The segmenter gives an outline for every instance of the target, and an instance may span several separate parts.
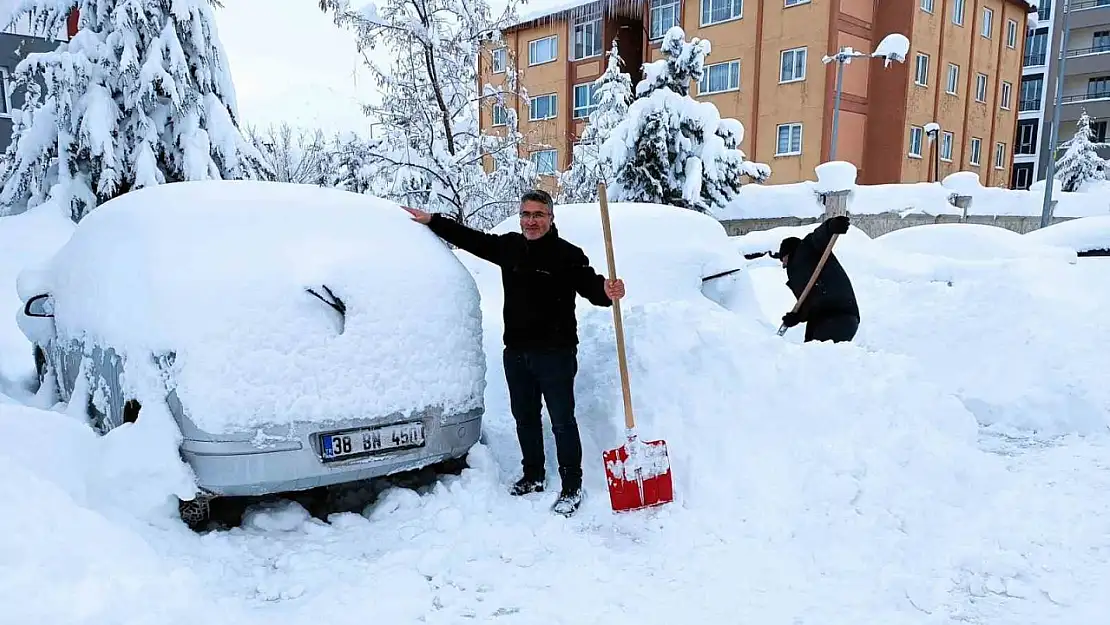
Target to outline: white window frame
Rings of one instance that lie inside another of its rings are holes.
[[[528,66],[536,66],[557,61],[558,59],[558,35],[552,35],[550,36],[528,41]],[[535,51],[539,44],[548,41],[553,41],[552,50],[552,57],[549,59],[537,61],[535,55]]]
[[[603,53],[604,43],[604,36],[602,32],[602,20],[599,12],[596,16],[573,22],[571,27],[570,50],[569,49],[571,60],[576,61],[598,57]],[[596,50],[591,51],[585,50],[586,53],[582,56],[576,56],[579,31],[583,31],[584,48],[588,48],[585,42],[585,36],[584,31],[592,26],[597,34],[591,41],[597,44]]]
[[[914,84],[923,87],[928,87],[928,72],[930,63],[930,59],[928,55],[923,53],[918,53],[915,58]],[[922,80],[922,68],[924,68],[924,77]],[[924,61],[924,65],[922,65],[922,61]]]
[[[741,69],[741,61],[737,59],[709,65],[705,65],[702,78],[698,84],[698,91],[699,95],[711,95],[736,91],[740,91],[741,79],[740,73]],[[710,69],[723,66],[729,67],[729,85],[726,89],[713,90],[709,90]],[[736,66],[736,82],[735,86],[731,86],[732,74],[732,66]]]
[[[12,111],[12,81],[9,69],[6,67],[0,67],[0,99],[0,104],[3,108],[0,111],[0,118],[10,118],[13,116]]]
[[[508,117],[507,107],[494,102],[491,113],[492,126],[497,127],[507,125]],[[502,120],[498,121],[500,111]]]
[[[962,27],[965,21],[966,5],[966,0],[954,0],[952,14],[952,22],[954,25]]]
[[[913,126],[911,124],[910,129],[908,155],[912,158],[918,159],[922,158],[925,133],[923,127]]]
[[[706,27],[736,21],[743,18],[744,6],[744,0],[716,0],[720,2],[728,2],[730,6],[730,17],[715,21],[705,21],[706,14],[705,9],[707,2],[710,3],[710,15],[712,15],[712,3],[715,0],[700,0],[699,13],[700,27]]]
[[[808,47],[800,47],[780,51],[780,73],[779,79],[780,84],[785,84],[805,81],[807,76],[808,54]],[[787,67],[785,61],[788,54],[792,55],[790,67],[792,77],[784,80],[783,77],[784,69]],[[792,75],[797,65],[797,55],[800,53],[804,58],[802,65],[802,71],[800,76]]]
[[[951,131],[943,131],[941,139],[940,153],[939,157],[941,161],[948,162],[952,162],[952,158],[954,143],[954,133]]]
[[[1003,80],[1001,90],[1001,100],[1000,107],[1004,110],[1011,110],[1012,102],[1012,96],[1013,88],[1012,83]]]
[[[980,72],[976,76],[976,83],[975,102],[984,103],[987,101],[988,89],[988,75]]]
[[[597,86],[593,81],[589,82],[575,84],[572,88],[572,100],[573,108],[572,119],[588,119],[591,113],[597,109],[596,94]],[[588,102],[584,107],[580,107],[578,101],[578,96],[580,88],[587,88]]]
[[[558,150],[554,148],[549,148],[545,149],[533,151],[529,154],[529,160],[536,166],[538,175],[556,175],[558,172]],[[540,168],[540,155],[548,155],[552,155],[551,160],[551,172],[545,171]]]
[[[799,122],[793,122],[789,123],[776,125],[776,150],[775,157],[783,157],[800,156],[803,150],[804,130],[803,124]],[[788,147],[793,148],[793,142],[794,138],[793,133],[793,128],[797,128],[797,149],[784,152],[779,151],[781,144],[780,138],[784,129],[788,129],[789,134],[788,139]]]
[[[529,121],[535,122],[556,119],[558,116],[558,95],[554,93],[532,96],[529,100]],[[537,117],[536,112],[537,108],[536,103],[541,99],[550,99],[553,103],[551,107],[551,114],[545,117]]]
[[[648,29],[649,41],[657,41],[663,38],[668,30],[674,26],[681,26],[682,22],[681,7],[681,0],[649,0],[649,14]],[[660,31],[656,36],[654,33],[654,26],[658,16],[661,24],[662,16],[669,8],[673,17],[673,23],[665,28],[660,27]]]
[[[1018,25],[1016,21],[1012,19],[1007,19],[1007,47],[1011,49],[1016,49],[1017,41],[1017,33]]]
[[[1006,143],[1001,142],[996,142],[994,161],[994,166],[996,170],[1000,170],[1005,169]]]
[[[506,72],[507,62],[507,47],[500,47],[491,51],[491,74],[498,74]]]
[[[970,144],[969,164],[975,167],[979,167],[981,163],[981,149],[982,139],[973,137]]]
[[[959,65],[952,63],[948,63],[948,70],[946,88],[946,93],[950,95],[958,95],[958,89],[960,69]]]
[[[981,32],[981,36],[988,39],[992,39],[993,27],[993,10],[988,7],[983,7],[983,18],[984,16]]]
[[[811,0],[784,0],[784,7],[787,8],[798,6],[806,4],[809,4]]]
[[[921,10],[931,14],[934,13],[935,5],[935,0],[920,0],[919,6]]]

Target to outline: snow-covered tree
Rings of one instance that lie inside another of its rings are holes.
[[[710,41],[695,38],[687,43],[683,30],[676,26],[666,33],[660,48],[664,58],[644,65],[645,77],[637,86],[637,96],[624,120],[614,129],[600,150],[600,156],[612,163],[615,179],[609,190],[610,200],[669,204],[703,212],[714,210],[727,204],[741,188],[743,175],[760,182],[770,176],[770,168],[765,164],[749,161],[739,146],[745,136],[742,124],[734,119],[722,119],[713,103],[695,101],[689,94],[690,83],[700,81],[704,74],[704,60],[711,50]]]
[[[600,181],[611,183],[611,164],[600,158],[599,150],[615,127],[627,117],[632,98],[630,74],[620,72],[624,62],[619,55],[617,41],[613,40],[608,56],[607,70],[593,82],[593,103],[597,106],[590,114],[586,128],[573,150],[571,168],[559,178],[559,201],[563,203],[588,202],[597,202],[597,186]]]
[[[486,99],[495,111],[499,110],[504,115],[503,124],[490,133],[496,136],[483,137],[491,161],[493,173],[501,187],[496,191],[509,200],[484,218],[493,225],[501,221],[516,209],[516,204],[522,195],[536,186],[538,175],[536,165],[529,159],[521,156],[521,147],[527,143],[520,129],[517,105],[528,101],[527,89],[520,83],[516,67],[515,54],[507,50],[504,87],[485,86]]]
[[[27,18],[38,33],[60,32],[73,10],[78,12],[78,33],[51,53],[30,54],[14,68],[15,83],[27,89],[26,105],[15,116],[0,193],[0,205],[16,211],[51,200],[68,207],[75,222],[100,204],[132,189],[184,180],[256,178],[268,168],[261,155],[240,131],[234,88],[216,28],[212,0],[19,0],[11,12],[12,21]]]
[[[271,170],[265,177],[268,180],[291,183],[324,185],[328,174],[329,144],[322,131],[318,129],[311,131],[304,129],[295,129],[286,122],[276,126],[272,125],[265,129],[247,126],[247,134],[255,148],[261,153]]]
[[[1074,137],[1060,146],[1066,151],[1056,163],[1057,172],[1055,176],[1061,183],[1063,192],[1078,191],[1085,183],[1106,180],[1107,161],[1098,155],[1097,148],[1107,145],[1093,142],[1093,132],[1090,127],[1090,118],[1084,110],[1077,123],[1077,130]]]
[[[334,14],[336,24],[354,29],[360,49],[384,47],[393,61],[387,70],[368,63],[382,94],[382,104],[366,109],[382,123],[383,137],[376,154],[373,193],[435,212],[442,212],[477,228],[492,225],[515,208],[521,183],[519,167],[485,170],[482,163],[487,158],[502,164],[519,155],[519,134],[483,135],[478,126],[477,57],[484,44],[498,39],[501,28],[513,18],[513,1],[499,18],[493,18],[486,0],[386,0],[380,8],[372,4],[360,10],[351,9],[349,0],[318,0],[321,8]]]
[[[326,157],[325,175],[321,185],[329,187],[335,187],[356,193],[369,193],[372,189],[374,181],[376,160],[375,156],[379,141],[374,139],[367,140],[352,134],[337,134],[328,147]]]

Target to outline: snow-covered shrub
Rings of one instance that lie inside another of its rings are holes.
[[[1106,179],[1107,162],[1098,155],[1096,148],[1102,145],[1092,142],[1094,134],[1090,126],[1090,118],[1084,110],[1077,123],[1077,130],[1073,138],[1060,145],[1066,152],[1056,161],[1057,172],[1055,177],[1062,182],[1064,192],[1078,191],[1085,183],[1101,181]]]

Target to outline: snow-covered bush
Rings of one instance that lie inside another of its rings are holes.
[[[481,228],[492,225],[516,208],[520,189],[527,184],[528,163],[518,163],[521,140],[518,132],[484,136],[479,129],[477,58],[482,45],[498,38],[500,29],[511,21],[515,9],[512,1],[501,15],[494,19],[486,0],[387,0],[381,7],[371,4],[361,9],[353,9],[349,0],[319,0],[320,7],[333,14],[335,22],[356,32],[359,49],[384,47],[392,61],[387,69],[367,62],[382,94],[382,103],[367,109],[384,130],[371,162],[372,193],[400,202],[449,215],[464,223]],[[484,168],[487,158],[498,165],[489,171]]]
[[[637,86],[637,97],[624,120],[615,128],[600,150],[601,159],[611,161],[615,178],[609,199],[620,201],[667,204],[707,212],[725,206],[740,190],[742,174],[761,182],[771,175],[768,165],[749,161],[739,147],[744,137],[744,126],[736,119],[722,119],[713,103],[695,101],[689,94],[689,83],[700,81],[704,74],[704,61],[711,48],[710,41],[696,38],[687,43],[683,30],[676,26],[666,33],[661,48],[664,58],[644,65],[644,78]]]
[[[616,126],[627,117],[632,96],[630,75],[621,71],[624,62],[619,55],[617,43],[614,39],[608,55],[607,69],[594,83],[593,103],[596,107],[589,116],[588,123],[577,145],[573,148],[571,168],[559,178],[559,198],[560,203],[593,202],[597,200],[597,186],[600,181],[610,182],[611,164],[600,158],[599,150]]]
[[[1085,183],[1101,181],[1106,179],[1107,162],[1098,155],[1096,148],[1105,144],[1097,144],[1092,141],[1094,134],[1090,127],[1090,118],[1084,110],[1077,123],[1077,130],[1073,138],[1060,145],[1065,151],[1064,155],[1056,162],[1057,172],[1055,176],[1063,185],[1063,192],[1078,191]]]
[[[133,189],[186,180],[254,178],[268,169],[260,154],[240,132],[235,94],[225,56],[216,29],[211,0],[22,0],[11,13],[11,20],[28,19],[38,33],[62,31],[72,10],[79,11],[78,33],[51,53],[30,54],[14,68],[14,81],[28,90],[25,107],[14,115],[12,139],[6,154],[0,194],[0,211],[19,212],[52,199],[67,208],[76,222],[100,204]]]

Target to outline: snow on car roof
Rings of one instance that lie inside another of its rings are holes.
[[[130,192],[97,208],[79,224],[72,238],[51,262],[50,277],[58,334],[64,337],[87,337],[123,352],[130,360],[173,350],[176,354],[174,381],[186,412],[201,429],[214,433],[249,429],[253,426],[370,417],[438,404],[448,410],[467,410],[479,404],[485,383],[478,293],[472,277],[442,242],[393,203],[372,197],[313,186],[249,181],[206,181],[169,184]]]
[[[1085,217],[1066,221],[1051,225],[1047,227],[1030,232],[1025,235],[1029,240],[1045,244],[1066,247],[1080,253],[1089,251],[1110,249],[1110,215]]]

